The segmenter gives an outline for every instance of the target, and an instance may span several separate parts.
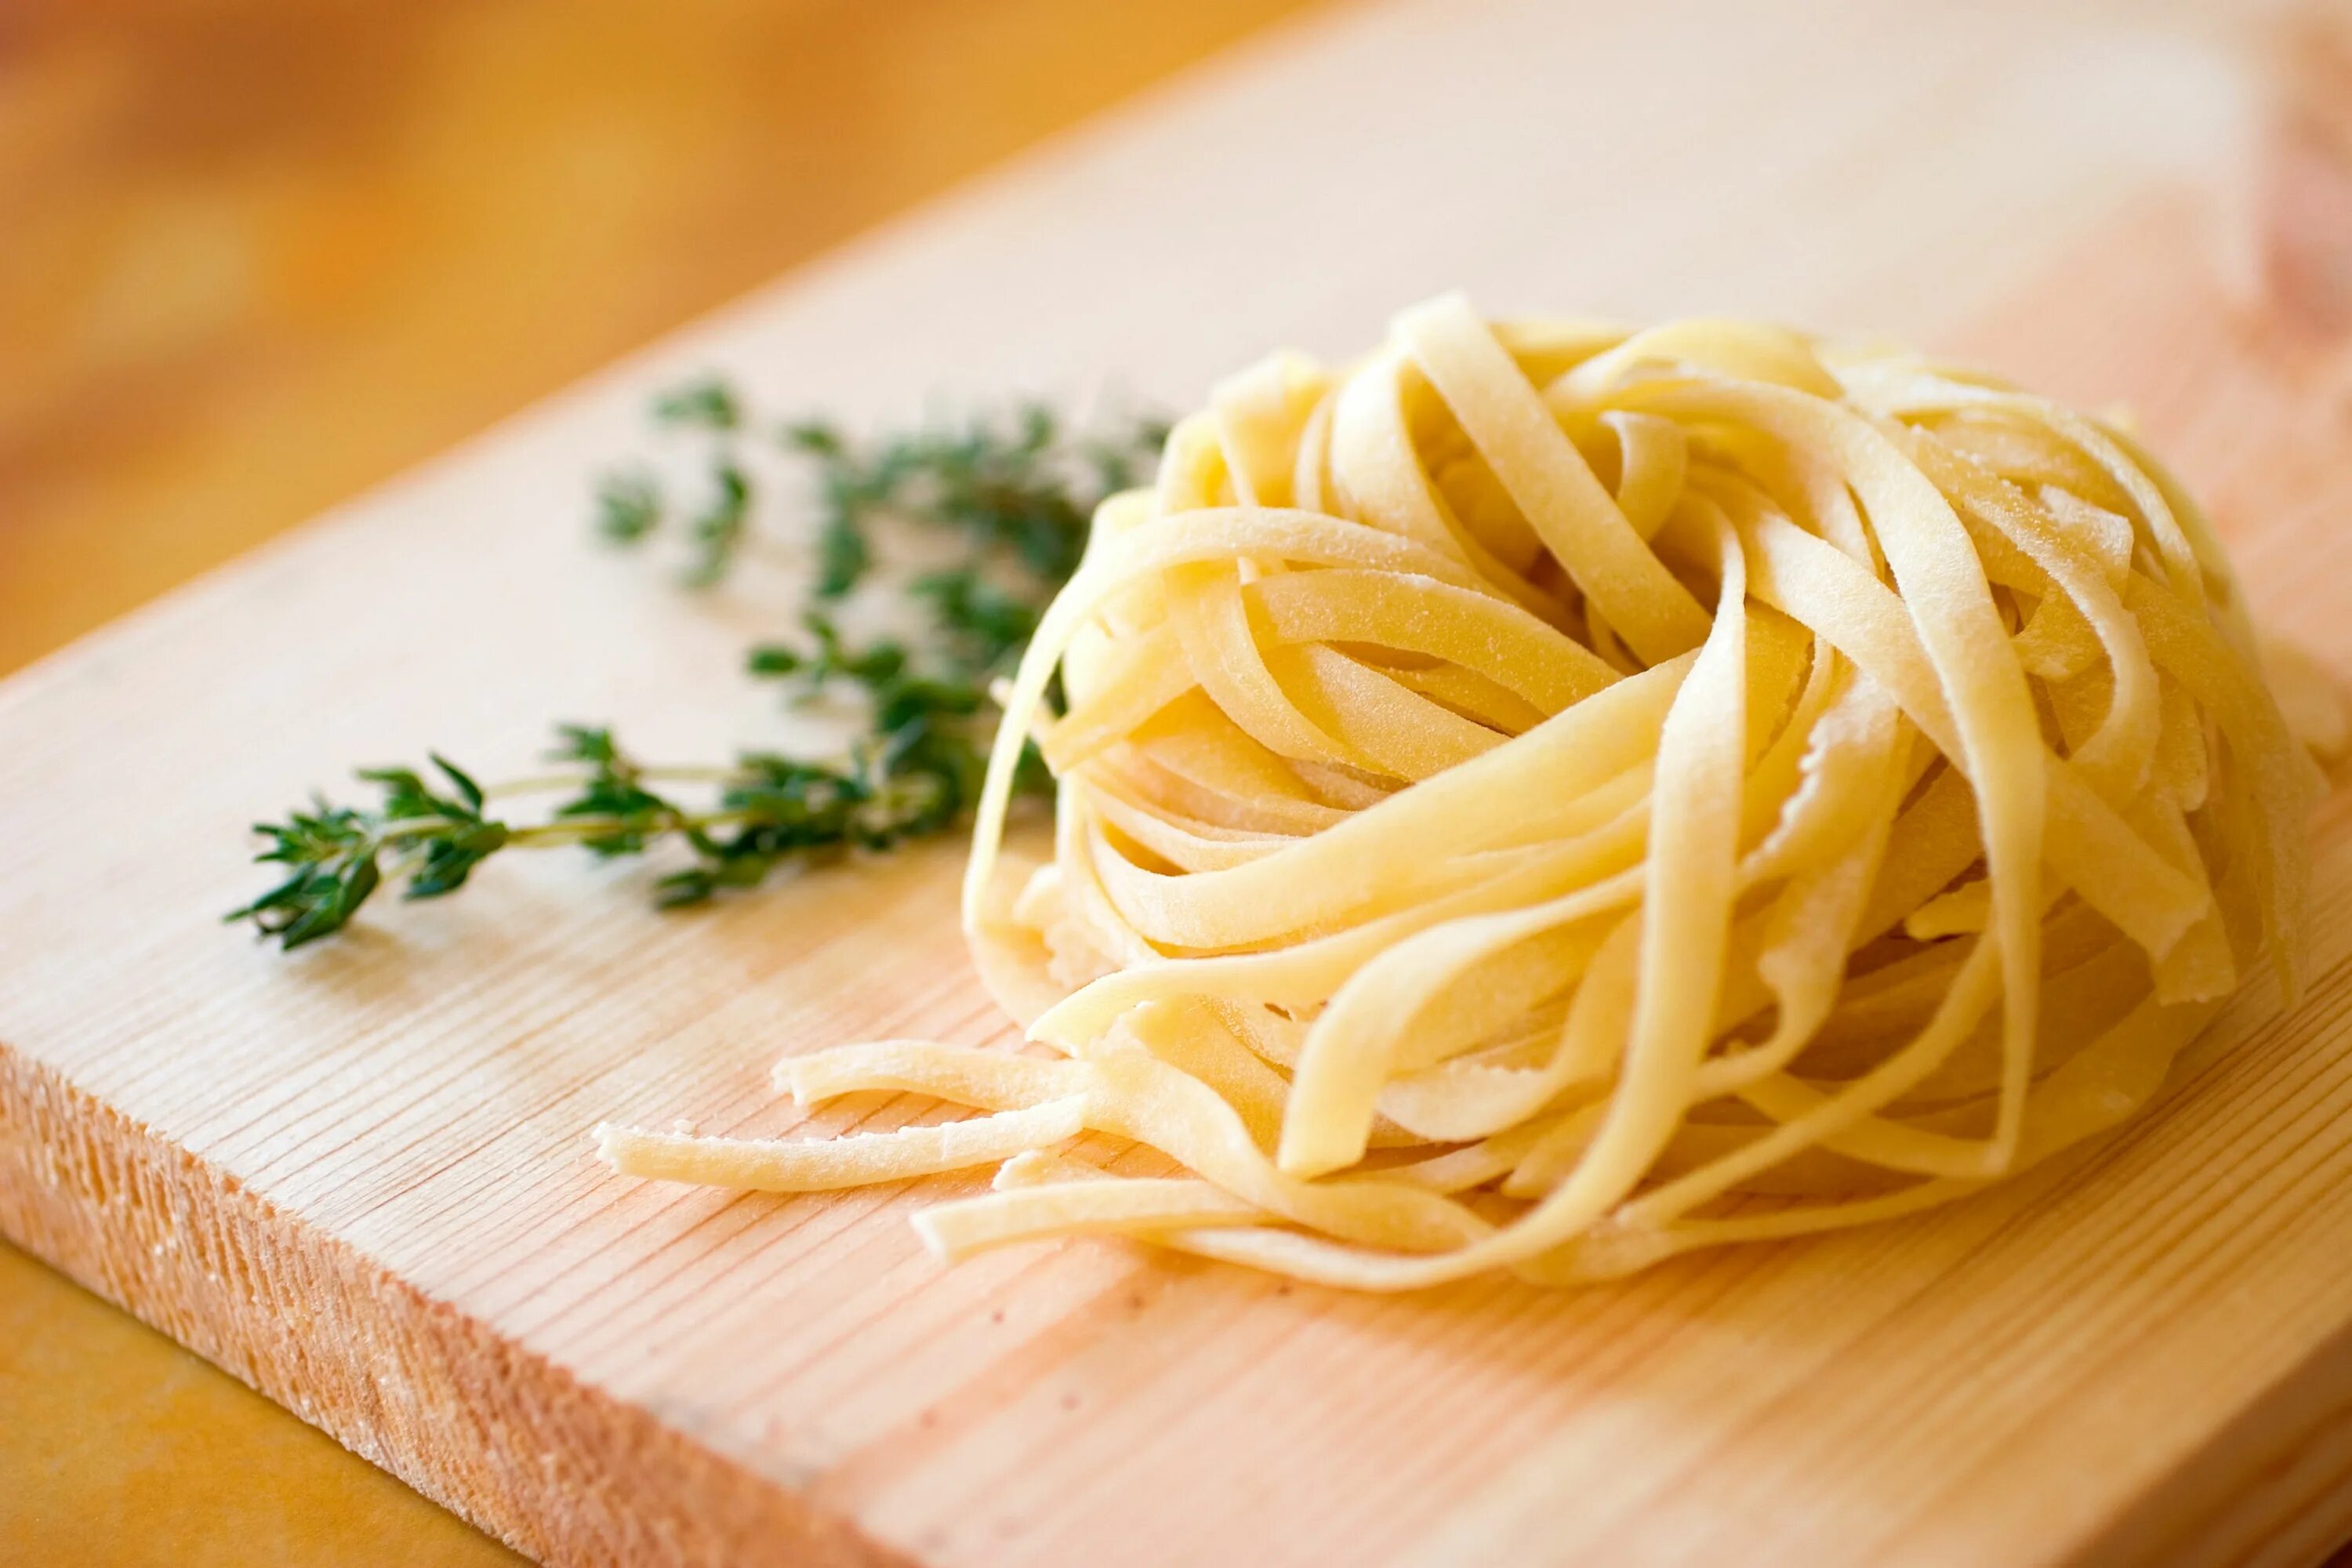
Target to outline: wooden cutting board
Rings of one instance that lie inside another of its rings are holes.
[[[650,913],[645,874],[530,857],[447,904],[384,910],[341,941],[282,957],[215,921],[252,884],[240,829],[358,764],[444,749],[498,773],[527,766],[551,719],[614,719],[649,752],[688,758],[777,736],[786,722],[735,668],[792,600],[782,572],[698,599],[584,542],[586,477],[635,442],[646,388],[719,365],[777,408],[904,416],[932,398],[1116,388],[1175,404],[1276,342],[1337,353],[1370,342],[1392,307],[1457,283],[1492,310],[1750,310],[1925,339],[2086,402],[2126,399],[2214,504],[2270,621],[2352,669],[2352,428],[2301,350],[2231,320],[2217,291],[2207,190],[2231,167],[2247,99],[2229,37],[2151,5],[1418,4],[1340,13],[1286,35],[853,250],[0,686],[0,1231],[168,1331],[427,1492],[551,1563],[2307,1563],[2352,1526],[2352,809],[2332,803],[2320,828],[2318,979],[2299,1012],[2242,998],[2155,1115],[2061,1167],[1916,1223],[1674,1264],[1623,1284],[1552,1295],[1496,1280],[1403,1299],[1356,1299],[1095,1241],[1011,1252],[944,1271],[920,1253],[906,1215],[975,1179],[805,1198],[741,1198],[610,1178],[584,1136],[605,1116],[750,1134],[890,1125],[927,1109],[876,1097],[803,1119],[767,1087],[778,1054],[878,1034],[1003,1039],[955,935],[950,849],[832,871],[698,915]]]

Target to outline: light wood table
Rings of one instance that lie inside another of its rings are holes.
[[[23,659],[522,402],[675,320],[1285,7],[1237,0],[1099,6],[1071,0],[659,10],[607,0],[304,9],[250,0],[239,8],[84,21],[62,7],[12,11],[0,56],[0,668]],[[1595,5],[1591,16],[1659,46],[1619,78],[1646,96],[1704,56],[1712,113],[1641,139],[1649,177],[1557,136],[1538,166],[1554,200],[1481,253],[1365,245],[1360,304],[1423,261],[1491,286],[1547,287],[1560,247],[1559,212],[1612,215],[1576,232],[1580,303],[1687,301],[1726,277],[1627,185],[1649,184],[1717,236],[1749,181],[1787,196],[1741,269],[1769,309],[1842,319],[1956,321],[2015,281],[2031,247],[1979,215],[2086,216],[2117,171],[2189,163],[2223,96],[2199,31],[2243,17],[2179,0],[2021,0],[1942,11],[1857,1],[1774,27],[1741,6]],[[0,1252],[0,1561],[464,1563],[507,1556],[313,1434],[14,1254]],[[1622,1440],[1560,1377],[1543,1449],[1491,1479],[1492,1529],[1533,1518],[1579,1447]],[[1484,98],[1558,109],[1564,98],[1507,16],[1482,38],[1488,68],[1447,82],[1454,116],[1476,123]],[[1799,117],[1744,114],[1742,92],[1787,64],[1843,72]],[[2148,1405],[2076,1401],[2071,1426],[2123,1451],[2142,1439]],[[936,1440],[910,1406],[878,1428],[906,1437],[903,1496],[921,1492],[926,1455],[978,1429],[948,1422]],[[1171,1287],[1178,1321],[1213,1324],[1247,1284],[1205,1276]],[[1286,299],[1241,301],[1224,331],[1312,317],[1318,273]],[[1412,148],[1391,128],[1378,146],[1425,154],[1403,176],[1438,184],[1447,113],[1411,100],[1434,132]],[[1338,54],[1288,100],[1322,110],[1364,91]],[[1391,17],[1372,58],[1412,61],[1434,5]],[[1398,1342],[1370,1304],[1334,1311],[1342,1349]],[[1055,288],[1032,227],[1023,265],[992,279],[1015,297]],[[1103,188],[1163,197],[1141,177],[1168,168],[1130,147]],[[1695,1379],[1754,1358],[1734,1332],[1685,1365]],[[2053,132],[2089,126],[2110,137],[2074,162],[2044,149]],[[1963,165],[1990,153],[2015,180],[1994,202]],[[1390,1470],[1339,1463],[1364,1492],[1398,1489]],[[1093,1495],[1105,1518],[1155,1501],[1111,1488]],[[1191,210],[1226,217],[1227,184],[1194,188]],[[2341,1280],[2322,1244],[2287,1272]],[[1911,92],[1895,64],[1926,59],[1935,91]],[[1024,316],[971,323],[1001,351]],[[1969,266],[1931,274],[1917,257],[1965,247]],[[1314,174],[1374,142],[1330,139]],[[2180,231],[2158,226],[2125,255],[2160,252]],[[1908,141],[1884,129],[1916,113],[1935,132]],[[708,1320],[697,1343],[731,1352],[725,1323]],[[1902,1359],[1863,1355],[1851,1389]],[[2290,1464],[2263,1483],[2282,1493],[2310,1479]],[[2150,26],[2125,38],[2095,26],[2126,14]],[[1757,1447],[1804,1452],[1759,1419]],[[2040,56],[1997,29],[2033,22]],[[1157,1300],[1106,1289],[1098,1300],[1144,1311]],[[1706,1337],[1706,1313],[1654,1314]],[[1722,1506],[1709,1528],[1745,1531],[1746,1516]],[[1892,1475],[1924,1448],[1888,1441]],[[1840,1435],[1866,1461],[1867,1419]],[[2046,1512],[2013,1529],[2053,1540]],[[1034,1300],[1076,1299],[1050,1278]],[[1590,176],[1580,209],[1559,192]]]
[[[887,6],[814,0],[650,6],[617,0],[83,8],[33,0],[0,19],[0,670],[10,669],[493,420],[699,310],[1290,12],[1303,0],[905,0]],[[472,1564],[517,1558],[165,1339],[0,1243],[0,1560],[80,1563]]]

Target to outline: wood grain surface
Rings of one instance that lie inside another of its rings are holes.
[[[401,4],[15,0],[0,8],[0,672],[12,668],[828,244],[1291,11],[1299,0],[954,0],[953,5],[541,0]],[[0,1244],[0,1559],[109,1565],[498,1564],[512,1556],[177,1346]]]
[[[2214,503],[2261,605],[2340,667],[2352,664],[2343,592],[2352,442],[2315,353],[2236,319],[2220,295],[2202,186],[2230,169],[2246,125],[2226,41],[2144,5],[1567,7],[1425,1],[1339,17],[866,245],[0,688],[0,819],[40,825],[0,843],[0,1227],[531,1553],[551,1562],[2305,1563],[2352,1526],[2352,807],[2331,805],[2319,839],[2320,978],[2294,1018],[2257,994],[2231,1008],[2161,1110],[2105,1146],[1949,1212],[1871,1233],[1675,1264],[1622,1285],[1554,1295],[1490,1281],[1397,1300],[1351,1298],[1091,1242],[995,1256],[945,1272],[920,1255],[903,1216],[961,1181],[812,1198],[742,1198],[614,1181],[590,1157],[582,1130],[604,1115],[770,1133],[802,1121],[766,1087],[776,1053],[880,1033],[1002,1037],[954,937],[949,852],[835,872],[688,920],[647,913],[638,878],[543,859],[288,961],[205,923],[234,878],[237,825],[347,764],[442,746],[493,766],[523,763],[543,718],[615,716],[667,756],[774,734],[782,720],[730,677],[739,644],[782,612],[781,578],[697,602],[580,543],[580,476],[631,436],[643,389],[689,367],[729,367],[773,402],[872,416],[1018,386],[1076,395],[1104,381],[1173,399],[1276,341],[1344,351],[1400,302],[1457,281],[1493,309],[1745,310],[1933,340],[2084,402],[2126,398]],[[934,1113],[878,1097],[806,1119],[823,1131]],[[1643,115],[1667,82],[1687,112]]]

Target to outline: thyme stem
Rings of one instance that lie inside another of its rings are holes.
[[[752,677],[782,681],[796,700],[846,687],[860,700],[866,730],[834,761],[751,751],[729,765],[642,763],[601,727],[561,726],[551,760],[566,766],[485,787],[436,754],[431,775],[402,766],[362,771],[382,797],[367,808],[318,802],[256,828],[266,843],[256,859],[282,867],[285,879],[230,914],[289,949],[341,931],[391,874],[409,900],[443,897],[463,887],[480,862],[506,849],[577,846],[606,858],[677,846],[688,863],[658,879],[656,901],[665,907],[701,902],[721,889],[754,887],[782,865],[840,849],[877,852],[956,828],[978,794],[993,723],[989,687],[1016,661],[1051,597],[1079,563],[1091,514],[1105,496],[1145,479],[1166,431],[1140,419],[1102,436],[1068,436],[1050,410],[1031,404],[999,420],[916,430],[862,446],[824,421],[762,427],[726,384],[708,379],[667,393],[654,405],[655,423],[702,444],[707,480],[698,504],[674,511],[656,479],[639,468],[608,473],[595,488],[598,531],[626,547],[682,529],[690,552],[686,582],[702,587],[722,580],[742,550],[761,543],[756,452],[779,447],[811,468],[818,505],[802,640],[756,646],[745,662]],[[921,635],[853,644],[835,625],[835,607],[862,594],[886,594],[921,613]],[[950,564],[915,574],[888,573],[878,541],[893,530],[949,535],[961,549]],[[490,802],[549,794],[563,795],[541,818],[514,824],[489,813]],[[692,809],[658,791],[676,784],[716,789],[711,805]],[[1041,793],[1050,783],[1033,752],[1020,777],[1024,789]]]

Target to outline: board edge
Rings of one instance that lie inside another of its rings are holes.
[[[909,1568],[909,1560],[806,1500],[419,1289],[318,1226],[276,1206],[218,1166],[174,1145],[0,1039],[0,1236],[192,1351],[437,1503],[531,1558],[557,1567],[720,1563],[821,1568]]]

